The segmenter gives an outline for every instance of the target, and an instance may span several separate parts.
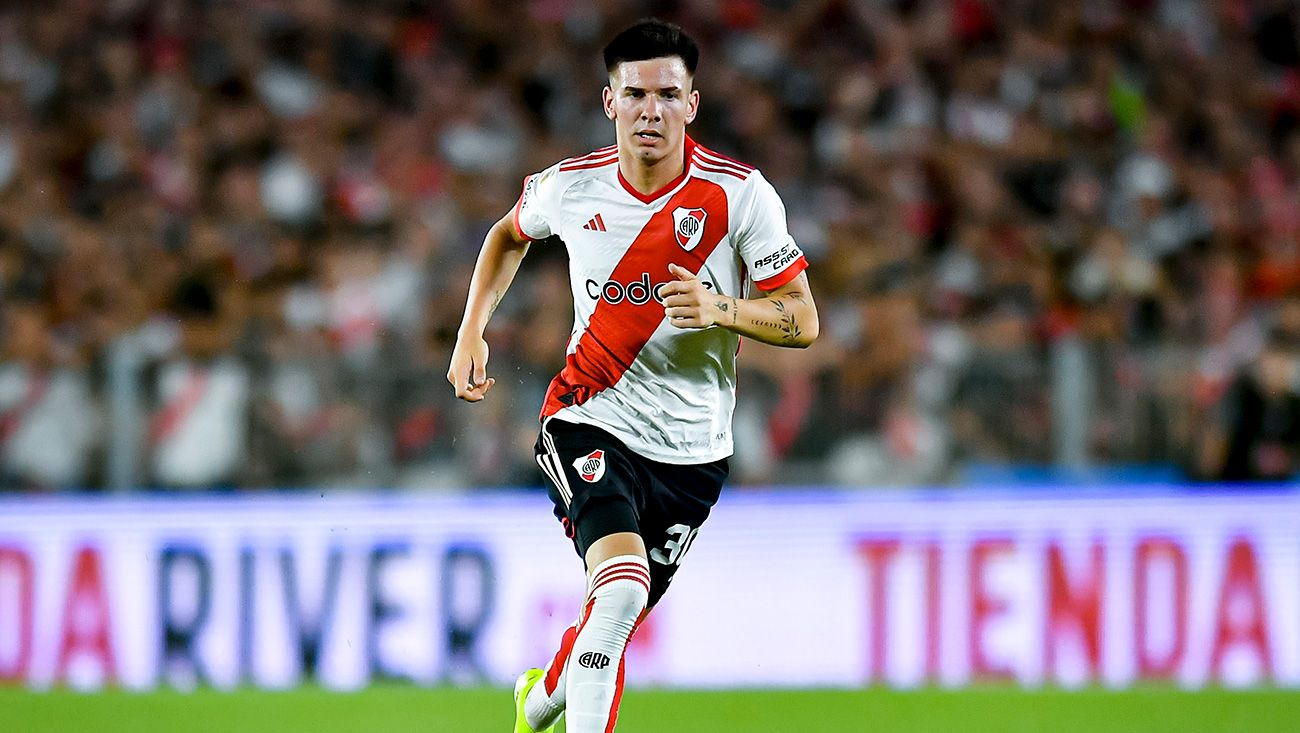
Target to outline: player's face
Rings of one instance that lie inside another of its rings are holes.
[[[685,126],[695,118],[699,95],[692,88],[692,78],[680,56],[672,56],[638,61],[621,63],[610,76],[610,85],[604,89],[603,97],[606,115],[615,122],[617,142],[621,151],[630,151],[635,158],[650,166],[674,153],[679,155],[685,138]]]

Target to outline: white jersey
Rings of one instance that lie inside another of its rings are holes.
[[[733,450],[731,423],[735,397],[735,363],[740,336],[724,328],[680,329],[669,324],[657,288],[675,279],[668,270],[670,262],[695,273],[712,292],[744,298],[748,281],[767,291],[789,282],[807,267],[806,259],[788,232],[783,204],[772,186],[752,167],[710,151],[687,138],[685,145],[685,170],[679,178],[649,196],[639,193],[621,176],[615,145],[563,161],[526,179],[514,213],[515,229],[531,240],[557,235],[567,246],[576,318],[563,369],[548,389],[540,416],[601,427],[647,459],[676,464],[704,463],[729,456]]]

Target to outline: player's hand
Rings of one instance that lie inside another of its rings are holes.
[[[671,325],[681,328],[699,329],[722,323],[732,323],[733,314],[729,312],[735,308],[733,299],[713,293],[691,272],[675,264],[669,264],[669,271],[677,279],[662,286],[659,292],[663,299],[666,315]]]
[[[488,360],[488,346],[485,340],[480,337],[458,337],[452,356],[447,376],[448,380],[455,389],[457,397],[468,402],[477,402],[482,400],[495,383],[495,379],[486,376],[486,364]]]

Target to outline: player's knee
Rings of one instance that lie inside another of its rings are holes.
[[[642,612],[646,608],[649,594],[644,585],[632,580],[622,579],[613,581],[593,597],[597,606],[607,615],[617,618],[626,623],[629,628],[635,625]]]
[[[609,559],[602,563],[591,573],[588,597],[592,603],[591,612],[593,618],[598,616],[617,631],[629,634],[646,607],[649,598],[650,578],[648,564],[645,558],[635,555],[621,555]]]

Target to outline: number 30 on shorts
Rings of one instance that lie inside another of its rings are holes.
[[[665,530],[670,537],[661,548],[656,548],[650,551],[650,558],[663,565],[677,565],[684,557],[697,535],[700,528],[692,528],[684,524],[676,524]]]

